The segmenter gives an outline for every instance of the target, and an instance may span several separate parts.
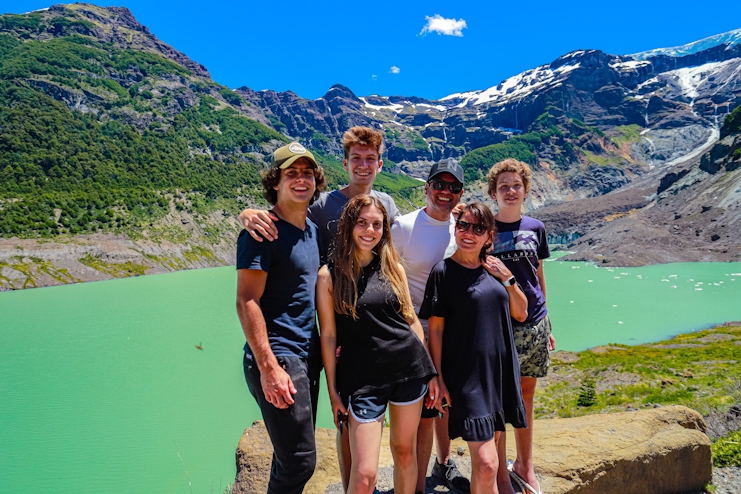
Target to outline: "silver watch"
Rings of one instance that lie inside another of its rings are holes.
[[[514,285],[516,282],[516,280],[514,276],[511,276],[509,279],[503,282],[502,281],[503,286],[508,287]]]

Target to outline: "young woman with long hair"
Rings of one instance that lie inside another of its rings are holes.
[[[392,243],[388,215],[381,202],[375,197],[363,194],[350,199],[340,218],[336,245],[331,261],[320,269],[317,285],[317,295],[322,353],[330,398],[336,425],[340,431],[349,434],[352,464],[348,489],[348,494],[373,493],[376,484],[383,420],[388,404],[390,419],[390,442],[394,465],[394,486],[396,494],[413,494],[417,475],[416,452],[416,434],[422,406],[433,407],[438,403],[438,388],[435,369],[425,345],[423,331],[414,311],[404,270]],[[341,346],[340,357],[336,357],[337,348]]]

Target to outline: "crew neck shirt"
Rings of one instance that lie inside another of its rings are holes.
[[[427,281],[433,267],[442,260],[451,256],[457,249],[454,232],[455,222],[453,215],[446,221],[439,221],[429,216],[423,208],[408,214],[399,217],[391,227],[391,234],[394,245],[404,262],[411,296],[415,310],[418,314],[423,301]]]
[[[512,273],[516,280],[520,285],[528,301],[528,318],[522,324],[530,324],[538,321],[547,315],[545,296],[540,285],[537,275],[537,271],[543,259],[550,257],[550,253],[544,224],[539,220],[523,215],[520,220],[510,223],[496,221],[497,234],[494,239],[491,253],[502,261]]]
[[[319,237],[316,225],[307,217],[305,229],[301,229],[282,219],[275,222],[279,234],[277,239],[271,242],[257,242],[244,229],[240,233],[237,244],[237,269],[253,269],[265,271],[267,276],[264,292],[260,300],[260,305],[265,321],[271,349],[276,357],[295,356],[305,358],[320,356],[319,343],[315,313],[315,287],[320,264],[319,249]],[[245,352],[249,357],[253,355],[248,343],[244,347]]]

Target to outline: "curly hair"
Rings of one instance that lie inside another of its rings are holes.
[[[349,158],[350,148],[354,145],[366,146],[374,148],[378,152],[379,159],[384,150],[383,141],[383,134],[379,131],[368,127],[354,126],[343,134],[342,142],[345,159]]]
[[[504,172],[513,172],[519,174],[525,188],[525,193],[529,193],[531,183],[532,173],[529,165],[523,162],[510,158],[509,158],[495,164],[488,173],[487,178],[489,195],[493,197],[496,194],[497,180],[500,174]]]
[[[345,207],[339,221],[337,237],[337,244],[333,253],[333,292],[335,311],[340,314],[351,315],[354,320],[358,318],[356,311],[358,296],[357,282],[360,277],[362,271],[353,237],[353,231],[364,207],[374,206],[383,213],[383,233],[374,250],[381,258],[381,277],[390,284],[400,303],[400,314],[406,318],[414,317],[414,309],[405,280],[405,271],[400,267],[401,259],[393,245],[388,214],[380,200],[375,197],[365,194],[360,194],[351,199]]]
[[[478,224],[483,225],[490,236],[479,253],[479,258],[483,261],[493,244],[493,237],[497,232],[495,219],[493,214],[487,205],[479,201],[474,201],[464,205],[460,210],[456,220],[460,220],[466,212],[470,212]]]
[[[263,170],[262,175],[263,196],[271,205],[275,206],[278,199],[275,187],[279,184],[281,176],[281,169],[277,167],[273,167],[267,170]],[[315,191],[311,199],[310,204],[312,204],[326,188],[327,184],[323,168],[319,166],[314,167]]]

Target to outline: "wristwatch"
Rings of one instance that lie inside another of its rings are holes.
[[[514,285],[516,282],[516,280],[514,276],[511,276],[509,279],[503,282],[502,281],[503,286],[508,287]]]

